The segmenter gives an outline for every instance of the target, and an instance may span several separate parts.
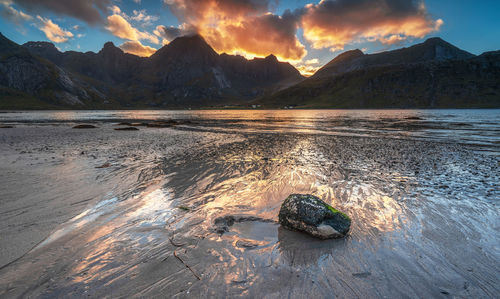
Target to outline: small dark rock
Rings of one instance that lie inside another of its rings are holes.
[[[215,226],[214,231],[220,234],[222,234],[229,231],[229,227],[230,227],[235,224],[233,223],[249,222],[253,221],[266,222],[275,222],[274,220],[261,218],[253,216],[228,215],[227,216],[219,217],[214,220],[214,224]]]
[[[160,128],[164,128],[173,126],[179,123],[175,122],[177,121],[172,120],[169,120],[165,121],[157,121],[149,123],[146,125],[147,127]]]
[[[338,238],[343,237],[348,233],[351,223],[351,219],[345,214],[335,209],[321,200],[317,196],[310,195],[292,194],[286,198],[281,207],[279,214],[279,223],[284,227],[290,230],[302,231],[320,239]]]
[[[238,240],[235,245],[237,246],[235,247],[251,249],[259,246],[259,244],[250,240]]]
[[[134,127],[139,126],[146,126],[147,124],[148,123],[143,123],[139,122],[135,123],[127,122],[121,122],[116,125],[118,126],[130,126]]]
[[[102,164],[104,165],[98,166],[95,168],[107,168],[111,166],[112,165],[108,162],[106,163]]]
[[[90,129],[97,128],[96,126],[87,124],[80,124],[82,125],[77,125],[72,128],[76,129]]]
[[[121,128],[116,128],[113,130],[122,131],[135,131],[139,130],[138,128],[134,127],[125,127]]]

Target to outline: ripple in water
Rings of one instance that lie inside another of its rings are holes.
[[[99,112],[93,117],[78,113],[66,116],[68,122],[91,118],[105,123],[113,119],[159,119],[172,117],[192,120],[191,124],[164,131],[163,138],[168,138],[171,130],[189,138],[193,134],[215,134],[214,141],[186,146],[166,155],[161,148],[155,149],[155,158],[110,172],[111,177],[129,176],[138,177],[129,189],[115,192],[111,198],[105,198],[62,226],[27,256],[0,272],[1,294],[48,297],[114,296],[261,297],[434,297],[447,294],[460,297],[494,297],[499,293],[500,267],[498,189],[499,171],[497,111],[380,111],[372,113],[360,111],[210,112]],[[300,233],[285,230],[275,222],[281,203],[291,193],[311,193],[350,215],[353,220],[351,231],[346,239],[321,241]],[[223,235],[214,232],[214,218],[228,215],[255,216],[255,221],[237,222]]]

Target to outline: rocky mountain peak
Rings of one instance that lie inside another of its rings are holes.
[[[168,44],[159,49],[156,53],[151,56],[151,61],[161,65],[166,63],[169,61],[192,65],[209,65],[213,64],[219,56],[207,42],[199,34],[179,37]]]
[[[266,61],[273,62],[278,62],[278,60],[276,56],[272,54],[271,54],[266,57],[265,58]]]
[[[436,37],[427,39],[424,43],[414,46],[416,47],[420,46],[422,52],[424,56],[434,60],[457,59],[465,59],[474,57],[474,55],[468,52],[462,50],[458,48],[438,37]]]
[[[31,48],[37,48],[49,50],[59,51],[53,43],[49,42],[42,41],[38,41],[36,42],[28,42],[23,45],[24,47]]]
[[[105,55],[103,56],[112,55],[119,55],[123,54],[123,51],[119,48],[115,46],[113,42],[106,42],[103,47],[99,52],[100,55]]]

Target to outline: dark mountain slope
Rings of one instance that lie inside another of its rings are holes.
[[[178,38],[159,50],[148,59],[143,77],[147,78],[148,73],[151,79],[147,81],[155,86],[155,92],[162,94],[166,98],[170,97],[174,102],[182,103],[187,99],[198,104],[203,104],[208,100],[213,103],[233,103],[251,99],[256,96],[275,89],[286,82],[299,83],[303,78],[294,67],[287,63],[281,63],[273,55],[263,59],[248,60],[242,57],[224,54],[218,55],[200,35],[192,35]]]
[[[71,72],[109,98],[114,99],[125,107],[170,107],[207,106],[225,103],[242,103],[263,94],[300,82],[303,78],[291,64],[279,62],[273,55],[263,59],[246,60],[242,57],[216,53],[200,35],[179,37],[148,58],[141,58],[124,52],[110,43],[106,43],[99,53],[60,52],[49,42],[31,42],[24,45],[30,51],[53,62],[62,68]]]
[[[404,49],[370,55],[365,55],[358,51],[351,51],[340,55],[307,80],[271,96],[262,98],[258,102],[267,106],[278,107],[292,105],[305,107],[332,108],[440,108],[463,107],[500,107],[500,55],[496,52],[486,53],[477,57],[461,50],[439,39],[430,39],[423,43]]]
[[[2,109],[11,108],[33,108],[53,107],[57,106],[64,107],[77,107],[92,106],[94,102],[99,100],[99,97],[95,94],[91,88],[48,60],[44,59],[33,54],[25,48],[14,43],[6,38],[0,32],[0,106]]]
[[[29,42],[23,45],[27,49],[34,54],[47,59],[61,67],[71,72],[75,73],[97,80],[112,84],[125,83],[132,78],[134,74],[133,70],[137,71],[143,59],[134,55],[125,53],[111,42],[106,43],[99,53],[89,52],[83,53],[74,51],[60,52],[52,43],[44,42]]]
[[[407,48],[367,55],[363,54],[360,50],[353,50],[341,54],[327,64],[315,73],[313,77],[326,77],[357,70],[364,69],[369,67],[404,64],[412,64],[433,61],[441,61],[453,59],[465,59],[474,57],[474,55],[460,49],[439,38],[431,38],[422,43]]]

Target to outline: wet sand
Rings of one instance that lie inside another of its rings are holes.
[[[428,138],[425,130],[442,124],[399,117],[373,122],[355,119],[333,124],[334,120],[320,126],[314,121],[306,121],[298,128],[289,129],[281,118],[265,121],[210,119],[167,128],[139,127],[139,131],[115,131],[117,121],[94,121],[95,129],[75,130],[72,122],[14,123],[14,129],[0,129],[0,195],[0,234],[1,242],[0,297],[233,297],[292,298],[319,297],[495,297],[499,292],[500,271],[499,152],[496,140],[474,142],[446,137]],[[287,231],[275,223],[281,202],[289,193],[312,193],[350,215],[354,222],[349,237],[339,240],[320,241],[300,233]],[[256,218],[236,223],[223,235],[215,231],[214,218],[229,215]],[[397,128],[377,134],[365,131],[372,125]],[[346,128],[331,134],[329,128]]]

